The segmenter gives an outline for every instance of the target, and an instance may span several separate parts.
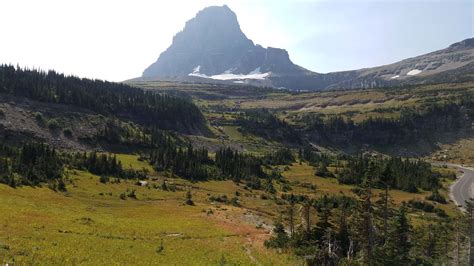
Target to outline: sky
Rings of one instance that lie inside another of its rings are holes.
[[[45,70],[53,69],[64,73],[84,77],[120,81],[141,76],[142,71],[157,59],[160,53],[170,45],[174,35],[184,27],[185,22],[206,6],[227,4],[236,14],[243,32],[253,41],[265,47],[275,47],[287,49],[293,62],[310,70],[322,73],[370,67],[387,64],[447,47],[451,44],[474,36],[474,0],[229,0],[177,0],[169,1],[147,0],[41,0],[0,0],[0,62]]]

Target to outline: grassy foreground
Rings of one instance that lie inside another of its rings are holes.
[[[212,216],[203,211],[209,208],[216,208],[198,199],[195,207],[182,204],[185,192],[167,192],[145,187],[139,187],[132,183],[108,184],[101,184],[98,177],[84,172],[77,172],[71,175],[75,186],[68,186],[68,193],[57,193],[47,188],[35,188],[25,187],[14,189],[0,184],[0,260],[2,264],[14,262],[21,264],[29,264],[38,263],[51,265],[92,264],[136,264],[215,265],[224,261],[228,264],[299,264],[296,260],[285,254],[278,254],[263,247],[262,240],[268,232],[246,223],[236,224],[219,214],[226,211],[214,210]],[[127,190],[136,189],[137,199],[120,200],[119,195]]]
[[[69,170],[68,193],[55,192],[45,186],[41,188],[22,187],[14,189],[0,184],[0,263],[63,265],[89,264],[192,265],[218,265],[224,263],[228,265],[302,265],[302,260],[288,253],[266,248],[262,244],[270,235],[271,224],[285,206],[279,206],[263,191],[249,191],[230,181],[214,181],[193,183],[180,179],[166,178],[168,186],[176,191],[165,191],[159,188],[165,177],[156,173],[145,163],[137,160],[137,155],[117,155],[124,166],[137,169],[148,168],[152,177],[146,186],[138,186],[134,180],[103,184],[99,181],[99,177],[83,171]],[[305,164],[294,163],[282,173],[291,183],[291,193],[306,194],[312,197],[343,193],[351,196],[351,186],[338,184],[336,180],[316,177],[313,168]],[[394,190],[390,192],[396,204],[414,198],[421,200],[429,193],[425,192],[415,194]],[[211,202],[208,197],[226,195],[229,199],[237,195],[242,206],[238,207],[223,203]],[[192,191],[195,207],[183,204],[188,188]],[[451,215],[456,215],[456,208],[451,204],[438,206]],[[128,196],[135,189],[136,199]],[[314,184],[315,189],[308,189],[307,183]]]

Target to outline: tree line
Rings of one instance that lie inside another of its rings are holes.
[[[370,158],[366,156],[354,156],[348,158],[347,165],[341,169],[340,173],[338,173],[337,178],[340,183],[360,185],[367,181],[370,177],[375,187],[382,188],[388,187],[394,189],[398,189],[410,192],[416,192],[420,189],[431,191],[436,191],[440,186],[439,182],[440,174],[432,171],[430,164],[421,160],[415,160],[403,159],[399,157],[393,157],[386,159]]]
[[[148,172],[145,170],[125,169],[122,165],[121,161],[117,159],[116,155],[112,154],[102,153],[98,153],[94,151],[93,152],[73,153],[68,154],[64,154],[64,160],[67,165],[75,169],[86,170],[93,174],[107,177],[112,176],[117,178],[130,179],[144,179],[148,178]]]
[[[443,132],[454,132],[467,131],[471,130],[471,125],[474,120],[474,100],[472,96],[467,96],[460,100],[442,104],[435,104],[428,106],[423,110],[416,110],[412,108],[406,108],[402,109],[399,119],[391,118],[369,118],[357,124],[349,118],[344,118],[340,116],[334,116],[324,119],[320,116],[316,115],[305,115],[299,120],[306,125],[306,133],[312,138],[320,139],[339,144],[352,142],[359,143],[365,143],[379,145],[402,144],[409,144],[421,139],[431,139],[436,133]]]
[[[420,189],[429,191],[433,191],[432,199],[441,203],[443,200],[437,191],[440,187],[440,182],[441,174],[433,171],[430,163],[420,160],[416,160],[404,159],[400,157],[391,157],[387,158],[364,155],[353,156],[345,154],[331,155],[331,156],[321,152],[316,152],[309,146],[299,150],[299,158],[316,168],[315,175],[322,177],[335,177],[342,184],[360,185],[367,181],[368,177],[372,179],[372,183],[374,187],[396,189],[414,193]],[[336,169],[332,172],[327,169],[331,165]]]
[[[175,130],[186,133],[201,133],[207,130],[205,119],[198,107],[190,101],[183,98],[164,95],[151,91],[147,91],[124,84],[68,76],[51,71],[46,72],[38,70],[23,69],[9,65],[0,65],[0,93],[24,97],[38,101],[71,105],[88,109],[106,115],[111,115],[133,120],[145,125],[151,125],[161,129]]]
[[[77,153],[59,152],[47,145],[42,143],[31,142],[23,144],[20,148],[0,145],[0,182],[8,185],[12,187],[23,186],[38,186],[43,183],[47,184],[55,190],[66,191],[65,174],[66,167],[82,170],[86,170],[97,175],[128,179],[143,179],[147,178],[148,172],[144,170],[125,169],[115,155],[103,153],[91,152]]]
[[[225,179],[230,179],[236,182],[247,182],[254,187],[260,187],[260,179],[269,177],[262,169],[262,159],[249,154],[239,152],[230,148],[221,148],[217,151],[213,160],[209,155],[208,150],[201,148],[196,150],[189,144],[185,148],[175,143],[172,139],[168,139],[159,146],[151,151],[147,159],[154,168],[158,171],[169,171],[174,175],[193,181],[202,181],[212,179],[224,180]]]
[[[61,190],[66,190],[65,184],[63,178],[63,168],[64,162],[60,155],[55,149],[40,143],[25,143],[19,148],[15,148],[2,145],[0,147],[0,182],[13,187],[24,185],[32,186],[36,186],[42,183],[49,183],[53,188]]]
[[[272,140],[284,143],[295,144],[299,144],[303,142],[300,135],[293,127],[283,120],[280,119],[266,109],[255,109],[253,110],[248,110],[244,113],[240,114],[236,121],[236,123],[241,129],[244,133],[248,133],[256,135],[261,137],[265,139]]]

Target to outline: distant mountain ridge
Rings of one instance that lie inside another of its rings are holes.
[[[272,47],[265,48],[248,39],[241,29],[236,15],[227,5],[208,7],[197,13],[196,17],[187,22],[183,30],[175,35],[171,46],[165,51],[161,53],[157,61],[144,70],[143,75],[139,80],[167,80],[218,83],[240,83],[261,86],[283,87],[295,90],[324,90],[336,88],[350,89],[395,86],[410,84],[418,84],[474,80],[473,72],[474,68],[474,37],[454,44],[447,48],[424,55],[403,60],[393,64],[371,68],[322,74],[310,71],[293,63],[286,50]]]

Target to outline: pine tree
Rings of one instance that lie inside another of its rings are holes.
[[[340,248],[341,257],[350,257],[349,250],[350,252],[351,241],[349,229],[348,222],[347,222],[351,205],[350,199],[347,197],[343,196],[340,205],[340,214],[339,225],[336,237],[338,239]]]
[[[305,236],[306,238],[310,236],[309,235],[311,231],[311,209],[312,201],[308,198],[304,200],[302,208],[302,217],[304,225],[305,231]]]
[[[370,162],[369,169],[365,176],[365,182],[362,189],[359,203],[360,207],[361,218],[359,222],[360,237],[363,238],[361,242],[364,250],[363,259],[365,264],[369,265],[373,265],[373,256],[374,238],[373,217],[372,194],[372,183],[374,171],[374,164]]]
[[[412,247],[411,238],[412,230],[408,218],[406,214],[406,208],[404,204],[399,208],[397,213],[391,221],[390,227],[384,248],[386,257],[382,259],[390,261],[396,265],[408,265],[412,262],[412,258],[410,256],[410,252]]]
[[[185,203],[186,204],[192,206],[194,206],[194,203],[192,199],[192,195],[191,190],[188,190],[186,194]]]
[[[470,199],[466,201],[466,207],[465,207],[467,214],[468,233],[469,241],[469,248],[468,252],[469,256],[469,265],[474,265],[474,199],[470,197]]]
[[[289,205],[287,209],[287,217],[289,226],[290,236],[291,237],[293,237],[295,232],[295,208],[296,200],[293,194],[292,193],[289,199]]]
[[[376,216],[380,221],[381,219],[381,223],[380,228],[381,226],[380,244],[382,245],[384,244],[387,237],[389,224],[389,221],[393,215],[393,211],[392,208],[394,204],[388,191],[388,185],[386,185],[384,191],[379,194],[379,198],[376,202],[376,208],[375,212]]]

